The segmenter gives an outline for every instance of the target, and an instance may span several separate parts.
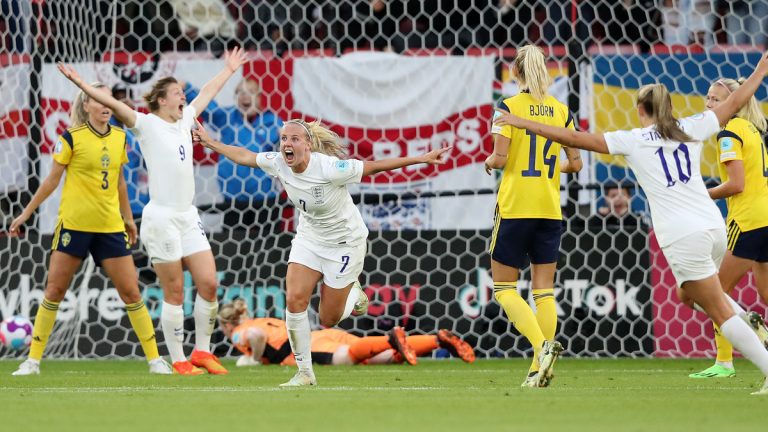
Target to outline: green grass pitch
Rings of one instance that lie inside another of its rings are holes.
[[[759,371],[745,361],[737,361],[737,378],[693,381],[686,375],[710,365],[710,360],[612,359],[565,359],[558,361],[553,387],[542,389],[519,389],[528,365],[527,359],[482,360],[470,365],[455,361],[423,361],[417,366],[315,367],[319,387],[285,390],[276,387],[291,377],[295,369],[272,366],[236,368],[232,361],[225,361],[231,372],[229,376],[150,376],[143,361],[44,361],[40,377],[10,377],[17,361],[0,361],[0,430],[11,432],[22,431],[223,431],[455,431],[508,431],[633,431],[764,430],[768,397],[750,396],[763,383]]]

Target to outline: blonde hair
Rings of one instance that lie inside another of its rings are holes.
[[[768,120],[766,120],[759,103],[753,94],[753,96],[749,100],[738,112],[736,116],[748,121],[753,124],[756,128],[762,132],[765,132],[768,128]],[[731,93],[740,87],[746,79],[741,77],[737,80],[725,78],[724,79],[720,79],[713,83],[711,86],[720,85],[726,88]]]
[[[522,90],[527,90],[535,100],[542,100],[548,95],[547,90],[550,84],[550,78],[546,64],[543,50],[537,46],[531,45],[526,45],[518,50],[517,55],[513,63],[514,71]]]
[[[286,125],[290,123],[297,124],[303,127],[310,143],[310,147],[311,151],[321,153],[343,159],[347,156],[343,145],[339,136],[334,132],[325,127],[320,121],[306,122],[300,119],[292,119],[285,122]]]
[[[71,127],[76,127],[84,125],[88,120],[88,114],[85,109],[84,104],[91,99],[82,89],[77,95],[70,110]],[[99,82],[95,82],[90,85],[96,89],[108,87],[104,84]]]
[[[229,324],[238,325],[247,317],[247,304],[243,299],[237,298],[233,302],[222,305],[219,310],[218,315],[218,319],[221,324]]]
[[[653,120],[656,129],[660,136],[665,139],[682,142],[690,142],[695,140],[682,130],[679,125],[677,119],[673,116],[672,109],[671,97],[666,87],[662,84],[650,84],[642,87],[638,90],[637,105],[641,105],[644,109],[646,114]]]
[[[143,97],[149,108],[150,112],[156,112],[160,108],[158,100],[160,98],[166,98],[168,86],[172,84],[176,84],[179,82],[173,77],[165,77],[157,81],[152,87],[149,92],[144,95]]]

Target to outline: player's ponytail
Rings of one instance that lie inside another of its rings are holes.
[[[736,116],[748,121],[754,125],[759,131],[764,133],[768,128],[768,123],[754,94],[749,100],[739,111]],[[734,92],[747,79],[743,78],[736,80],[724,78],[716,81],[711,85],[714,86],[719,85],[724,87],[728,90],[729,94]]]
[[[334,132],[325,127],[320,121],[306,122],[300,119],[293,119],[285,123],[295,123],[301,125],[307,134],[311,145],[311,151],[321,153],[343,159],[347,157],[344,147],[339,136]]]
[[[695,140],[682,130],[672,112],[672,108],[671,97],[666,87],[662,84],[651,84],[641,87],[638,91],[637,104],[642,106],[648,116],[652,119],[655,124],[656,129],[662,138],[669,140],[681,142],[690,142]]]
[[[222,324],[226,324],[239,325],[247,315],[247,303],[242,299],[238,298],[231,303],[224,304],[220,308],[218,315],[219,322]]]
[[[78,127],[84,125],[88,119],[88,113],[86,112],[84,104],[90,99],[88,95],[80,89],[71,107],[70,112],[71,127]],[[95,89],[108,87],[104,84],[99,82],[95,82],[91,84]]]
[[[179,82],[173,77],[167,77],[157,80],[148,93],[143,96],[143,97],[150,111],[154,113],[159,110],[160,106],[158,100],[160,98],[166,98],[168,86],[172,84],[176,84]]]
[[[547,95],[547,90],[550,84],[550,77],[547,68],[543,50],[535,45],[526,45],[518,50],[516,57],[513,64],[514,74],[520,85],[521,90],[527,90],[534,99],[539,100],[543,100]]]

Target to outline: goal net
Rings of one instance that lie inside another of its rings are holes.
[[[633,98],[640,85],[661,81],[671,90],[677,117],[703,111],[708,85],[717,78],[746,76],[759,57],[768,33],[766,2],[662,1],[453,1],[267,2],[224,0],[165,1],[113,0],[1,0],[0,31],[0,250],[0,317],[34,316],[45,285],[51,239],[57,216],[59,193],[52,195],[27,224],[23,236],[11,239],[5,232],[51,169],[51,147],[69,124],[67,112],[77,92],[56,70],[56,62],[71,63],[86,81],[107,83],[114,95],[145,111],[141,97],[158,78],[171,75],[183,81],[188,99],[223,66],[222,51],[237,44],[248,49],[248,63],[227,84],[200,118],[220,140],[259,151],[275,150],[280,119],[321,119],[343,138],[350,156],[366,160],[419,154],[437,147],[453,146],[447,163],[441,167],[415,166],[373,176],[350,189],[371,232],[362,283],[372,302],[368,314],[347,320],[340,326],[359,335],[382,335],[398,324],[411,333],[433,333],[447,327],[471,343],[482,358],[531,355],[530,345],[513,328],[493,298],[488,249],[499,174],[487,176],[482,166],[493,147],[489,121],[496,101],[519,92],[508,71],[518,47],[531,42],[544,48],[552,81],[550,93],[568,105],[583,130],[601,131],[638,127]],[[675,298],[673,277],[654,238],[645,198],[621,160],[583,153],[583,172],[561,178],[564,228],[555,289],[560,320],[557,335],[572,356],[713,356],[712,327],[703,315],[689,311]],[[284,277],[296,215],[277,182],[257,170],[238,168],[224,158],[195,147],[196,200],[216,258],[220,303],[245,298],[252,317],[284,317]],[[142,354],[116,290],[100,269],[82,266],[62,304],[46,356],[69,358],[136,357]],[[148,199],[147,176],[136,141],[130,141],[129,162],[124,169],[137,222]],[[159,320],[162,291],[141,245],[133,251],[143,293],[155,323]],[[733,294],[744,307],[765,313],[749,275]],[[192,349],[194,287],[188,273],[185,278],[186,348]],[[710,181],[718,181],[715,143],[707,143],[701,169]],[[217,354],[233,353],[219,332],[213,337]],[[528,269],[518,285],[523,297],[530,299]],[[0,349],[2,358],[24,354]],[[756,95],[766,100],[765,86]]]

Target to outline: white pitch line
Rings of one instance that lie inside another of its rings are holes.
[[[14,387],[0,387],[0,391],[17,391],[27,393],[115,393],[138,392],[171,392],[179,391],[190,392],[213,393],[269,392],[290,391],[297,389],[287,389],[276,387],[254,387],[250,388],[234,387],[113,387],[46,387],[36,388]],[[328,387],[318,386],[306,389],[309,391],[332,392],[367,391],[430,391],[447,390],[443,387],[348,387],[344,386],[334,387]]]

